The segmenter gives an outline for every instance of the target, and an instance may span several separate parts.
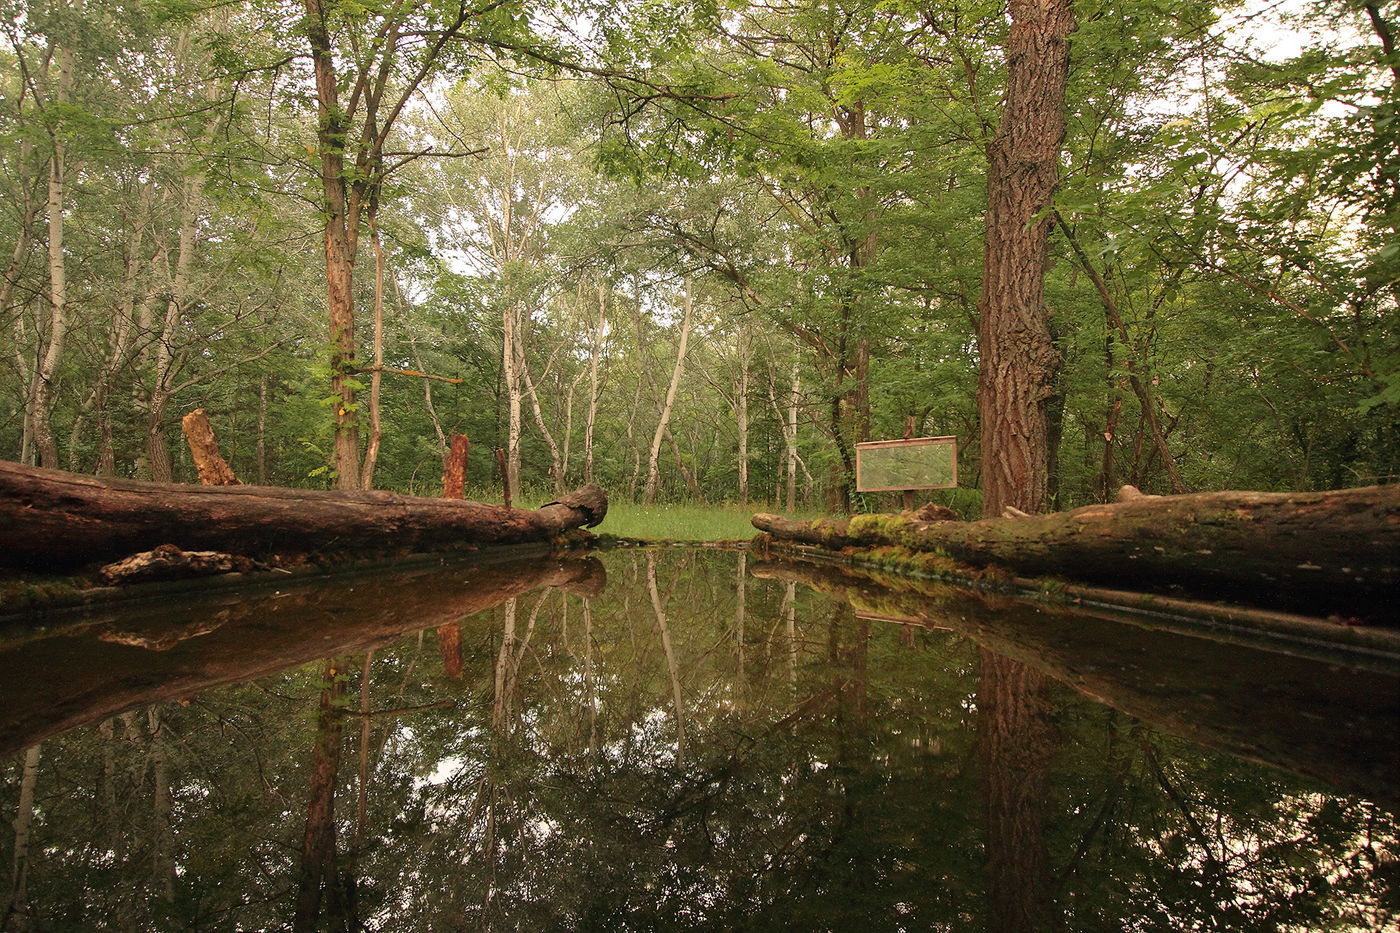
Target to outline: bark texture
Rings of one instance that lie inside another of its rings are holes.
[[[1006,49],[1008,76],[1005,104],[998,132],[988,146],[988,201],[982,291],[978,305],[979,389],[984,515],[999,515],[1007,505],[1029,512],[1039,512],[1045,501],[1049,471],[1047,403],[1053,393],[1060,361],[1049,330],[1050,315],[1044,299],[1044,269],[1051,218],[1041,216],[1058,184],[1060,152],[1066,128],[1065,106],[1070,36],[1076,26],[1071,0],[1010,0],[1012,24]]]
[[[1305,608],[1314,615],[1377,610],[1389,604],[1400,581],[1400,484],[1329,492],[1297,493],[1223,492],[1160,497],[1144,496],[1047,515],[964,522],[928,522],[898,515],[867,515],[839,521],[798,522],[767,514],[754,515],[753,525],[777,539],[831,548],[897,546],[926,551],[938,550],[955,559],[976,565],[999,564],[1028,575],[1056,575],[1129,589],[1180,586],[1197,596],[1235,598],[1282,608]]]
[[[200,407],[183,416],[182,429],[187,441],[202,485],[209,486],[224,486],[241,485],[231,468],[221,455],[207,414]]]
[[[532,511],[461,500],[419,498],[378,491],[310,491],[268,487],[193,487],[84,476],[0,461],[0,526],[6,531],[6,546],[0,554],[0,565],[55,570],[120,558],[168,543],[187,550],[215,550],[244,555],[282,554],[321,551],[374,551],[545,542],[573,528],[596,526],[607,513],[607,495],[598,486],[586,486]]]
[[[470,444],[467,434],[454,434],[451,439],[449,452],[445,461],[442,480],[443,486],[443,498],[460,500],[464,498],[465,488],[465,477]]]

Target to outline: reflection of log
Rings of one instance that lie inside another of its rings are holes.
[[[939,550],[956,559],[975,564],[999,563],[1027,575],[1054,574],[1070,578],[1138,587],[1182,586],[1196,595],[1244,598],[1259,604],[1293,607],[1307,605],[1314,614],[1374,611],[1387,605],[1400,582],[1400,484],[1330,492],[1289,494],[1226,492],[1171,496],[1142,496],[1109,505],[1096,505],[1050,515],[971,522],[925,522],[892,515],[859,516],[843,521],[797,522],[766,514],[754,515],[753,525],[776,539],[833,548],[898,545],[916,550]]]
[[[159,617],[154,619],[150,604],[139,599],[95,607],[80,615],[88,623],[81,628],[64,619],[79,613],[51,615],[44,621],[61,634],[31,640],[0,651],[0,668],[9,672],[0,682],[0,758],[56,734],[134,707],[187,696],[212,686],[249,680],[330,655],[351,655],[410,632],[447,625],[543,585],[595,596],[606,580],[602,565],[595,559],[514,558],[485,561],[456,560],[415,566],[288,578],[254,586],[231,587],[162,599]],[[171,632],[187,635],[172,644]]]
[[[6,528],[6,546],[0,550],[0,564],[51,570],[118,558],[168,543],[190,550],[217,550],[248,555],[312,551],[430,549],[464,545],[489,545],[547,541],[570,529],[597,525],[607,513],[607,496],[598,486],[586,486],[534,511],[458,500],[417,498],[384,492],[313,491],[251,486],[191,487],[91,477],[0,461],[0,527]]]
[[[1339,666],[1339,655],[1318,659],[1128,624],[1120,616],[1025,602],[901,577],[895,586],[853,568],[794,561],[772,561],[750,565],[755,577],[796,580],[877,614],[921,617],[970,637],[985,648],[1038,669],[1085,694],[1170,733],[1205,746],[1314,778],[1394,807],[1400,800],[1400,752],[1393,740],[1400,723],[1400,654],[1371,657],[1364,667]]]

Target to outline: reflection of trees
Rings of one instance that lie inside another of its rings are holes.
[[[174,900],[153,898],[159,832],[149,716],[46,742],[35,780],[27,902],[44,928],[129,927],[282,929],[293,918],[317,767],[310,752],[347,718],[342,754],[360,756],[323,786],[334,796],[365,789],[364,807],[345,805],[328,823],[341,847],[342,899],[365,926],[407,931],[482,929],[974,929],[1004,925],[996,900],[1052,910],[1072,930],[1383,928],[1374,904],[1388,895],[1380,864],[1397,852],[1395,821],[1374,807],[1168,740],[1051,684],[1037,684],[961,635],[854,618],[850,608],[778,582],[748,579],[741,612],[730,554],[614,552],[611,589],[583,601],[561,592],[523,597],[509,627],[500,608],[460,624],[460,679],[421,633],[344,664],[362,683],[356,703],[319,664],[158,710],[168,782]],[[4,771],[0,799],[9,818],[19,814],[24,760],[16,757]],[[684,701],[685,755],[677,759],[676,690]],[[667,622],[668,658],[648,587],[652,579]],[[321,871],[320,929],[335,920]],[[1025,872],[987,873],[986,853]],[[985,760],[1022,767],[998,773]]]

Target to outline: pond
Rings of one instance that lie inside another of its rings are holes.
[[[15,830],[0,841],[12,884],[5,928],[55,930],[941,930],[1395,930],[1400,909],[1400,661],[1384,652],[1340,654],[1306,642],[1251,645],[1228,633],[1191,631],[1169,619],[1130,618],[726,550],[646,549],[577,556],[427,562],[108,604],[0,631],[0,750],[7,756],[0,804]]]

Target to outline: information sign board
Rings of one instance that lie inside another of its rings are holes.
[[[946,436],[914,438],[856,444],[857,492],[869,492],[948,488],[957,487],[956,437]]]

